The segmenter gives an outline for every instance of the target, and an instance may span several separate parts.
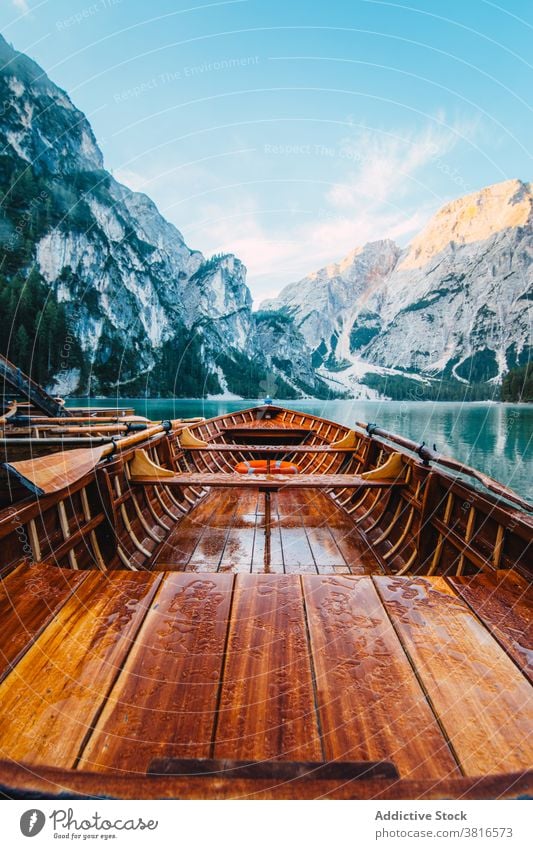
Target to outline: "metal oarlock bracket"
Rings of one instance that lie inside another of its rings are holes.
[[[416,452],[422,461],[425,466],[428,466],[429,464],[430,455],[428,455],[429,449],[425,448],[425,441],[423,441],[416,450]]]
[[[110,440],[111,449],[109,454],[108,454],[105,459],[109,461],[113,458],[116,452],[117,448],[117,438],[113,436],[112,436]]]

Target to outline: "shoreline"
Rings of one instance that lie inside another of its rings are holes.
[[[397,399],[383,398],[379,399],[343,398],[324,399],[316,397],[307,397],[299,399],[273,399],[272,404],[315,403],[329,404],[334,403],[353,403],[376,404],[388,403],[395,404],[448,404],[473,406],[478,405],[505,406],[533,406],[533,401],[503,401],[491,399],[468,401],[470,400],[420,399]],[[257,398],[225,397],[220,396],[216,397],[148,396],[132,396],[123,397],[109,396],[69,396],[65,401],[67,408],[71,402],[90,401],[94,402],[111,401],[119,403],[128,401],[153,402],[173,401],[178,403],[183,402],[218,403],[252,403],[263,404],[265,399]]]

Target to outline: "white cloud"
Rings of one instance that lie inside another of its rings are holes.
[[[30,9],[29,5],[27,0],[12,0],[13,6],[24,15],[29,13]]]
[[[229,252],[236,254],[248,268],[248,280],[256,302],[276,295],[282,287],[329,263],[338,261],[355,248],[369,241],[390,237],[403,245],[424,226],[432,213],[451,197],[466,193],[455,185],[450,185],[448,196],[436,195],[432,187],[439,168],[458,142],[471,135],[472,127],[428,126],[417,134],[405,135],[359,131],[339,143],[331,173],[344,170],[344,180],[317,189],[317,198],[312,208],[304,208],[296,190],[292,201],[281,203],[282,211],[279,215],[268,210],[275,204],[275,196],[267,193],[258,196],[256,187],[237,183],[230,188],[207,163],[190,163],[187,168],[176,167],[143,176],[131,170],[116,171],[115,176],[133,189],[144,191],[157,202],[162,213],[180,229],[189,245],[207,254]]]
[[[345,254],[368,241],[384,238],[402,239],[415,233],[426,223],[429,211],[421,209],[413,213],[409,208],[396,208],[386,211],[382,208],[370,215],[364,206],[358,213],[344,216],[334,213],[321,220],[316,220],[316,216],[306,215],[304,221],[301,214],[294,217],[295,224],[281,232],[278,227],[273,232],[270,217],[265,217],[252,201],[248,201],[232,207],[212,205],[203,209],[206,218],[184,226],[183,222],[175,222],[185,234],[206,253],[233,252],[247,265],[249,282],[256,302],[275,296],[283,286],[333,261],[340,261]]]

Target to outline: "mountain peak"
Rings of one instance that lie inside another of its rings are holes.
[[[355,263],[368,262],[374,263],[377,258],[399,250],[395,242],[389,239],[382,239],[365,243],[357,247],[351,251],[339,262],[332,262],[312,275],[319,279],[328,278],[343,277],[351,271]]]
[[[74,106],[67,93],[52,82],[41,68],[29,57],[15,49],[0,35],[0,78],[2,82],[3,107],[0,117],[0,135],[7,140],[6,148],[11,148],[14,154],[29,163],[36,172],[54,171],[62,175],[76,171],[97,171],[103,169],[103,157],[86,116]]]
[[[516,179],[512,179],[492,185],[448,203],[435,214],[424,229],[410,244],[405,255],[398,268],[404,270],[423,267],[433,256],[438,254],[450,244],[463,245],[486,240],[497,233],[514,228],[524,226],[530,220],[533,200],[531,185]]]
[[[517,179],[499,183],[445,204],[403,253],[391,240],[376,241],[357,248],[338,263],[334,263],[285,288],[269,308],[289,307],[313,354],[319,374],[343,383],[351,392],[358,391],[356,384],[366,373],[395,374],[403,380],[408,370],[430,381],[442,379],[466,383],[499,380],[506,370],[527,361],[530,354],[530,327],[529,306],[532,295],[531,241],[532,237],[532,186]]]

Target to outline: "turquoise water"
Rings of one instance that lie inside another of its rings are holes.
[[[381,427],[431,446],[436,443],[437,450],[462,461],[486,473],[533,501],[533,404],[514,405],[510,404],[480,403],[376,401],[313,401],[275,402],[283,406],[294,408],[330,419],[346,425],[352,425],[357,421],[378,423]],[[133,406],[138,414],[154,419],[201,416],[210,417],[257,405],[258,401],[159,399],[93,399],[72,399],[71,406]]]

